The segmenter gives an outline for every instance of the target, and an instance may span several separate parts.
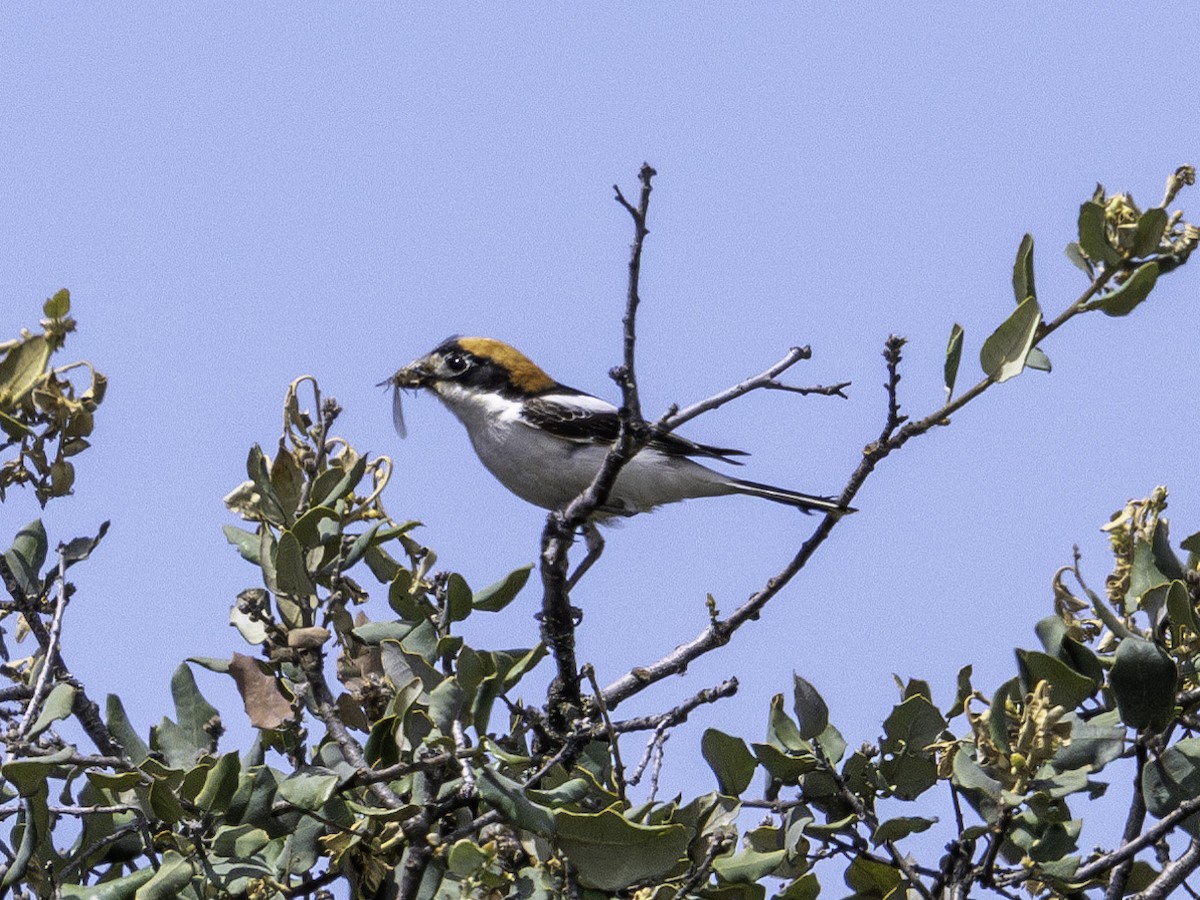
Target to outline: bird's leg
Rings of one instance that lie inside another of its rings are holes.
[[[567,580],[566,590],[569,594],[581,578],[599,558],[603,551],[605,542],[598,528],[595,523],[588,521],[581,528],[585,540],[586,554],[574,572]]]

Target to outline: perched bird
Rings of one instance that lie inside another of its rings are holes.
[[[463,424],[482,463],[504,486],[527,502],[549,509],[562,509],[589,486],[619,432],[618,408],[603,400],[557,382],[518,350],[493,338],[455,336],[403,368],[382,384],[394,387],[394,421],[401,438],[405,434],[400,395],[403,388],[432,390]],[[652,438],[620,471],[610,496],[595,518],[631,515],[690,498],[734,494],[759,497],[803,510],[842,514],[855,511],[828,497],[811,495],[732,477],[694,461],[697,457],[739,465],[732,457],[746,455],[741,451],[702,445],[669,432]]]

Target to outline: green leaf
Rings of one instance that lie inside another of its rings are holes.
[[[258,510],[266,520],[277,526],[282,527],[291,524],[291,516],[285,514],[280,500],[271,482],[266,458],[259,444],[254,444],[248,454],[246,467],[248,476],[261,499],[258,505]]]
[[[22,797],[32,797],[45,788],[46,780],[54,769],[73,757],[75,748],[68,746],[45,756],[34,757],[12,760],[0,766],[3,777],[12,783]]]
[[[947,723],[933,704],[924,695],[916,694],[894,707],[884,723],[885,739],[881,745],[884,752],[893,753],[911,750],[923,750],[940,738]]]
[[[1089,279],[1093,277],[1093,271],[1088,259],[1084,256],[1078,243],[1072,242],[1066,245],[1064,249],[1064,253],[1069,260],[1078,268],[1087,275]]]
[[[222,530],[227,540],[231,545],[235,546],[242,558],[256,565],[260,565],[260,538],[258,534],[252,533],[232,525],[227,524],[222,526]]]
[[[31,599],[37,599],[41,594],[40,571],[46,560],[48,545],[47,537],[42,521],[38,518],[25,526],[18,532],[11,548],[4,553],[5,560],[22,591]]]
[[[786,751],[795,752],[811,752],[811,747],[801,734],[795,723],[783,709],[783,694],[775,694],[772,699],[770,705],[767,738],[769,742]]]
[[[236,826],[220,825],[215,829],[212,840],[212,851],[216,856],[246,859],[255,855],[270,843],[270,835],[263,829],[250,824],[244,824]]]
[[[389,554],[378,545],[370,545],[364,555],[365,562],[377,580],[382,584],[390,583],[402,569],[399,563]]]
[[[970,753],[961,748],[954,756],[951,780],[963,793],[990,825],[997,820],[999,812],[999,801],[1003,788],[1001,784],[986,773]]]
[[[1181,802],[1200,796],[1200,738],[1185,738],[1165,750],[1153,764],[1145,767],[1142,778],[1142,789],[1147,808],[1154,816],[1161,818],[1176,809]],[[1200,814],[1188,817],[1183,824],[1184,829],[1195,838],[1200,830]]]
[[[1079,245],[1091,260],[1097,263],[1104,263],[1111,266],[1121,262],[1121,253],[1108,241],[1104,208],[1099,202],[1089,201],[1081,205],[1078,220]]]
[[[1147,210],[1139,217],[1135,240],[1131,251],[1132,257],[1143,257],[1155,254],[1159,249],[1162,237],[1168,221],[1168,215],[1165,209],[1160,207],[1156,207]]]
[[[471,603],[476,610],[488,612],[498,612],[502,610],[515,598],[526,583],[532,570],[532,564],[528,564],[513,571],[499,581],[475,593]]]
[[[938,822],[938,818],[908,817],[897,817],[881,823],[872,836],[872,844],[877,847],[889,840],[898,841],[912,834],[924,832]]]
[[[297,600],[303,600],[315,594],[315,586],[307,570],[305,552],[300,542],[292,532],[285,530],[280,536],[276,562],[276,577],[279,591]]]
[[[323,767],[313,766],[298,771],[277,784],[277,794],[279,798],[298,808],[314,812],[319,811],[331,797],[340,780],[338,775]]]
[[[897,798],[913,800],[938,781],[934,753],[928,747],[941,738],[946,725],[945,720],[928,698],[921,694],[915,694],[894,708],[884,724],[885,739],[881,744],[883,758],[879,764],[879,771]]]
[[[1128,279],[1118,287],[1088,304],[1088,309],[1099,309],[1109,316],[1118,317],[1127,315],[1148,297],[1156,283],[1160,268],[1157,262],[1152,261],[1139,266]]]
[[[452,733],[453,722],[460,717],[467,699],[466,694],[455,678],[452,676],[447,678],[432,690],[429,697],[429,715],[444,736]]]
[[[1048,356],[1039,347],[1032,347],[1027,355],[1025,364],[1027,368],[1048,372],[1052,371],[1052,365]]]
[[[237,751],[232,751],[221,756],[217,763],[209,769],[203,787],[195,799],[195,805],[204,811],[218,814],[224,812],[230,803],[238,786],[240,770],[240,762]]]
[[[62,547],[62,552],[65,565],[68,568],[78,562],[86,560],[96,548],[106,535],[111,523],[110,521],[104,521],[99,528],[95,537],[75,537]]]
[[[773,900],[816,900],[820,891],[820,885],[815,873],[810,872],[794,880],[785,888],[776,894]]]
[[[581,884],[600,890],[618,891],[640,882],[656,878],[675,868],[686,853],[693,833],[681,824],[658,826],[644,826],[631,823],[614,810],[608,809],[594,814],[574,813],[559,809],[553,814],[556,827],[556,842],[576,868]]]
[[[1001,383],[1019,374],[1024,368],[1042,318],[1036,298],[1030,297],[1021,302],[1013,312],[985,341],[980,352],[980,363],[985,374],[996,382]]]
[[[1197,621],[1194,608],[1186,584],[1179,580],[1173,580],[1169,587],[1166,600],[1166,604],[1169,618],[1176,626],[1186,626],[1195,634],[1200,634],[1200,625]]]
[[[465,579],[457,573],[451,573],[447,580],[445,597],[448,608],[449,617],[452,622],[462,621],[469,615],[472,608],[472,593]]]
[[[948,400],[952,397],[961,360],[964,332],[960,324],[954,322],[949,337],[944,365],[944,381]]]
[[[992,713],[989,717],[988,724],[989,736],[996,746],[1007,753],[1011,750],[1007,736],[1005,708],[1008,699],[1019,699],[1020,690],[1019,679],[1014,677],[997,688],[993,695],[990,705]]]
[[[269,475],[272,486],[288,521],[292,520],[298,507],[303,490],[304,474],[292,453],[280,446],[274,459],[270,464]]]
[[[724,880],[737,884],[755,884],[769,875],[785,861],[787,850],[781,849],[765,852],[748,849],[739,852],[716,857],[713,861],[712,868]]]
[[[489,863],[491,857],[477,846],[471,839],[461,839],[451,846],[447,858],[449,871],[460,878],[466,878]]]
[[[1060,747],[1051,760],[1051,764],[1059,771],[1064,771],[1086,767],[1091,772],[1099,772],[1110,762],[1120,757],[1125,747],[1126,728],[1120,723],[1117,711],[1113,710],[1084,721],[1072,716],[1072,728],[1070,742]]]
[[[760,764],[765,768],[772,779],[788,786],[797,785],[801,777],[819,768],[815,755],[810,752],[799,756],[789,755],[772,744],[755,742],[751,746]]]
[[[973,695],[974,691],[971,681],[974,667],[968,664],[960,669],[957,676],[957,688],[955,700],[953,704],[943,716],[948,721],[965,712],[965,702]]]
[[[194,874],[193,866],[190,860],[172,850],[168,850],[162,857],[160,866],[150,879],[137,890],[136,895],[137,900],[175,900],[190,883]]]
[[[812,740],[820,736],[829,725],[828,707],[814,686],[797,674],[793,673],[794,690],[793,695],[793,707],[799,726],[799,734],[802,740]]]
[[[355,537],[342,563],[343,569],[347,569],[356,564],[365,554],[368,548],[376,541],[378,533],[384,527],[384,522],[377,522],[365,531]]]
[[[1130,574],[1129,586],[1125,596],[1125,612],[1133,612],[1147,592],[1157,587],[1169,584],[1170,579],[1158,568],[1152,544],[1144,539],[1138,537],[1135,542]]]
[[[845,883],[860,896],[887,898],[899,888],[902,881],[902,874],[891,866],[859,855],[846,870],[844,876]]]
[[[1015,653],[1025,692],[1031,692],[1040,681],[1049,683],[1051,702],[1069,710],[1074,709],[1099,689],[1099,683],[1077,672],[1057,657],[1042,652],[1017,649]]]
[[[1196,532],[1184,539],[1180,545],[1181,549],[1185,550],[1192,554],[1200,555],[1200,532]]]
[[[312,549],[322,545],[328,537],[336,535],[339,518],[338,513],[333,509],[327,506],[316,506],[308,510],[296,520],[290,531],[296,538],[304,549]]]
[[[35,335],[24,340],[9,350],[0,362],[0,409],[13,409],[44,376],[51,353],[50,343],[44,335]]]
[[[208,730],[211,724],[220,720],[220,713],[201,695],[189,666],[181,663],[173,675],[171,682],[171,691],[179,725],[188,731],[189,735],[197,747],[208,747],[211,741]]]
[[[171,689],[175,704],[178,722],[164,718],[154,730],[152,736],[153,749],[161,751],[169,766],[177,768],[191,768],[202,755],[210,751],[213,745],[213,738],[208,732],[208,728],[220,725],[219,713],[201,696],[189,666],[182,664],[176,669],[171,682]]]
[[[146,867],[126,876],[105,881],[100,884],[88,886],[64,884],[60,886],[61,894],[64,900],[135,900],[138,890],[156,874],[154,868]]]
[[[721,793],[730,796],[739,796],[749,786],[757,765],[757,761],[741,738],[729,735],[710,727],[703,733],[701,747],[703,757],[717,777]]]
[[[1132,636],[1123,639],[1117,649],[1109,679],[1122,721],[1131,728],[1156,732],[1165,728],[1173,716],[1178,675],[1175,663],[1160,647],[1149,641]]]
[[[106,724],[110,732],[134,763],[141,763],[149,754],[149,749],[130,723],[120,698],[114,694],[108,694],[106,700]]]
[[[520,784],[499,773],[492,764],[479,769],[478,787],[482,798],[501,813],[506,821],[543,837],[550,837],[555,829],[555,821],[550,810],[535,804],[527,798]]]
[[[56,319],[61,319],[67,316],[70,310],[70,296],[68,288],[61,288],[52,297],[46,300],[43,306],[43,313],[47,318]]]
[[[319,476],[313,487],[314,505],[332,506],[349,495],[362,479],[365,473],[367,457],[356,457],[348,471],[337,468],[331,468]]]
[[[1029,297],[1036,296],[1033,265],[1033,256],[1034,242],[1031,234],[1026,233],[1023,237],[1018,249],[1013,268],[1012,280],[1016,303],[1020,303]]]
[[[70,684],[66,682],[60,682],[54,686],[43,703],[39,715],[30,728],[27,736],[34,739],[56,721],[66,719],[71,713],[77,690]]]

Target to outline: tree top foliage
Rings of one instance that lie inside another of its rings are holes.
[[[122,898],[461,897],[813,898],[840,878],[856,898],[967,896],[972,889],[1054,896],[1165,897],[1200,865],[1200,531],[1176,544],[1168,532],[1165,488],[1125,505],[1107,525],[1115,565],[1101,588],[1090,587],[1076,557],[1053,574],[1054,609],[1034,627],[1040,649],[1017,649],[1013,676],[998,687],[977,688],[966,665],[949,706],[939,707],[927,682],[909,680],[874,740],[851,750],[817,689],[799,674],[769,703],[766,734],[751,736],[707,728],[700,741],[713,789],[696,797],[661,799],[657,777],[670,730],[738,690],[734,676],[654,715],[622,719],[619,705],[729,643],[802,570],[841,519],[827,514],[773,577],[727,614],[711,603],[708,626],[662,658],[601,684],[594,669],[575,660],[568,553],[577,532],[603,503],[622,466],[653,437],[758,388],[842,396],[844,385],[803,387],[778,380],[808,354],[798,347],[760,374],[651,423],[641,416],[635,358],[639,279],[654,170],[644,166],[636,201],[616,197],[635,225],[621,364],[612,373],[623,395],[621,434],[589,490],[547,518],[538,570],[542,587],[541,642],[520,649],[468,646],[460,623],[502,613],[531,578],[529,565],[476,590],[413,537],[414,521],[393,518],[382,505],[392,461],[360,453],[336,428],[341,408],[307,375],[288,385],[278,440],[247,452],[246,477],[224,500],[239,522],[222,526],[248,575],[229,616],[246,645],[225,657],[190,657],[172,677],[173,714],[139,734],[115,694],[98,705],[60,652],[76,566],[101,551],[107,523],[88,536],[52,543],[40,519],[18,530],[0,560],[0,664],[4,759],[0,767],[0,815],[10,826],[0,845],[0,895]],[[904,413],[899,393],[904,340],[885,341],[886,399],[880,430],[856,456],[839,500],[846,506],[885,459],[994,387],[1031,368],[1050,370],[1046,339],[1086,312],[1125,317],[1150,297],[1158,279],[1186,263],[1200,235],[1171,205],[1195,173],[1187,166],[1170,175],[1162,203],[1148,209],[1100,187],[1080,206],[1077,238],[1065,252],[1085,277],[1081,293],[1048,319],[1035,285],[1033,238],[1020,240],[1013,268],[1014,304],[979,347],[980,379],[960,392],[965,332],[955,323],[942,361],[946,402],[920,417]],[[87,449],[107,382],[89,363],[53,364],[75,326],[66,289],[45,301],[41,326],[0,345],[0,492],[29,487],[43,505],[77,489],[72,458]],[[222,718],[195,681],[195,667],[233,678],[256,736],[249,747],[225,747]],[[1110,786],[1113,771],[1127,771],[1124,830],[1110,847],[1086,850],[1077,845],[1084,817]],[[530,693],[530,673],[548,657],[557,671],[544,699]],[[922,832],[937,833],[944,852],[922,859]],[[369,619],[363,606],[370,597],[386,598],[388,615]],[[947,822],[933,812],[943,800],[954,813]]]

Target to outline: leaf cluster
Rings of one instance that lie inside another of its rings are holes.
[[[87,449],[94,424],[94,412],[103,400],[107,384],[106,378],[85,362],[52,369],[50,359],[63,346],[67,335],[76,329],[70,314],[70,294],[64,287],[44,302],[40,334],[23,330],[17,338],[0,344],[0,454],[15,448],[15,456],[0,460],[0,502],[9,487],[30,484],[43,507],[50,498],[64,496],[72,492],[76,472],[70,458]],[[65,375],[79,366],[87,369],[91,382],[77,394],[77,388]]]

